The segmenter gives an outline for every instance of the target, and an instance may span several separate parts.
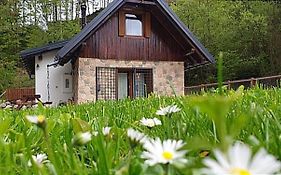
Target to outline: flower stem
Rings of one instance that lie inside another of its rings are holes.
[[[57,161],[55,160],[57,160],[54,156],[52,147],[51,143],[49,139],[49,135],[48,132],[47,127],[42,128],[43,130],[45,143],[49,159],[50,161],[51,159],[51,162],[55,163],[55,166],[57,166]]]
[[[170,164],[165,164],[164,167],[165,171],[165,175],[172,175],[173,174],[172,169]]]
[[[172,124],[171,120],[172,114],[168,114],[168,116],[166,118],[168,126],[167,127],[168,134],[168,138],[171,138],[172,134]]]

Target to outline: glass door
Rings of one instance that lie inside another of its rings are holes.
[[[140,97],[147,97],[149,93],[153,92],[152,69],[146,69],[126,68],[121,68],[117,69],[117,80],[118,78],[117,84],[117,88],[116,88],[118,91],[117,96],[118,94],[117,99],[131,98]]]
[[[128,73],[118,73],[118,99],[123,99],[128,97]]]

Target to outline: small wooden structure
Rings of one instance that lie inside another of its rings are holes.
[[[44,102],[40,99],[41,97],[41,95],[37,94],[35,94],[35,88],[33,87],[29,88],[11,88],[6,90],[4,94],[4,98],[7,102],[8,104],[5,105],[5,107],[8,105],[12,105],[10,106],[16,109],[20,109],[24,107],[22,106],[31,107],[40,103],[43,105],[50,105],[53,103],[51,102]]]
[[[33,87],[29,87],[27,88],[13,88],[7,89],[5,95],[4,94],[4,99],[8,101],[14,101],[20,99],[24,99],[25,96],[30,96],[35,95],[35,88]]]

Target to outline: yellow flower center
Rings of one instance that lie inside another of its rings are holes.
[[[234,175],[251,175],[251,174],[248,170],[237,168],[235,168],[231,170],[231,174]]]
[[[203,158],[208,156],[210,153],[209,151],[205,150],[204,150],[199,153],[199,157]]]
[[[38,121],[38,123],[43,123],[45,121],[45,117],[43,115],[39,115],[37,119]]]
[[[165,151],[162,153],[162,155],[166,160],[170,160],[173,159],[173,154],[171,152]]]

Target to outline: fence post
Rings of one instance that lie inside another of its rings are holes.
[[[231,88],[231,81],[229,79],[227,82],[227,87],[229,91]]]
[[[255,86],[256,86],[257,79],[253,78],[251,78],[250,85],[251,89],[252,88]]]

